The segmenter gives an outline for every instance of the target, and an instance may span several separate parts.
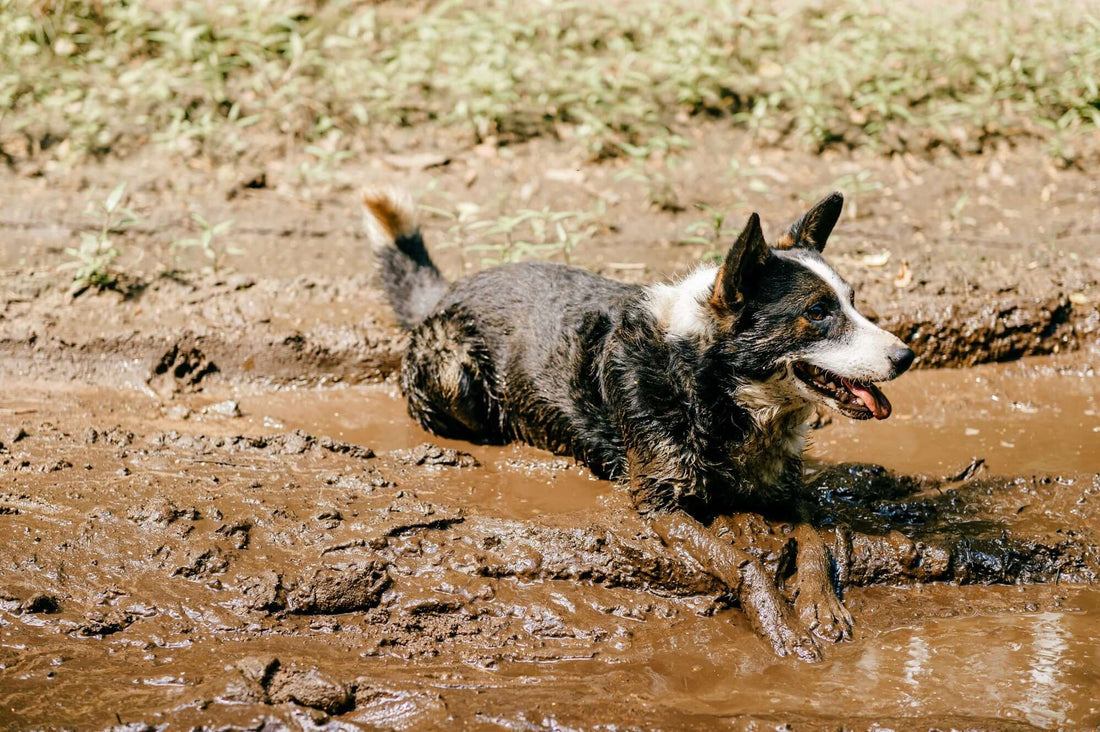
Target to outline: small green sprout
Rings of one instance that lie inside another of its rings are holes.
[[[218,240],[222,235],[229,231],[234,224],[234,220],[227,220],[214,224],[197,213],[192,213],[192,219],[202,230],[198,237],[181,239],[173,242],[173,246],[182,249],[198,247],[209,262],[209,268],[215,275],[224,269],[226,257],[242,255],[245,251],[223,243]]]

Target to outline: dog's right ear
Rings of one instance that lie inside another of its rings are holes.
[[[744,302],[744,285],[753,272],[764,264],[770,255],[770,250],[764,239],[758,214],[754,212],[735,242],[730,248],[723,263],[718,271],[712,294],[709,300],[711,306],[719,316],[737,315]]]
[[[843,195],[839,192],[833,192],[817,203],[790,227],[789,231],[776,243],[776,249],[783,250],[801,248],[810,248],[822,252],[829,236],[839,219],[843,205]]]

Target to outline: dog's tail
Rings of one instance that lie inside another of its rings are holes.
[[[407,193],[398,189],[367,189],[363,194],[365,230],[376,257],[382,286],[401,326],[407,330],[421,322],[432,310],[450,287],[430,258],[419,230],[415,205]]]

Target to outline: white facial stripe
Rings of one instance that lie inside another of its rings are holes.
[[[889,380],[894,376],[894,365],[890,357],[891,353],[903,347],[900,341],[890,333],[872,326],[868,328],[859,328],[851,332],[843,341],[824,341],[803,353],[803,360],[840,376],[862,382],[873,382]]]
[[[794,261],[810,270],[826,283],[834,292],[842,307],[847,315],[860,315],[850,304],[852,289],[848,284],[844,282],[836,272],[823,261],[819,259],[801,255],[797,250],[788,250],[784,252],[784,257],[790,261]]]
[[[680,281],[670,284],[662,283],[654,284],[647,287],[648,305],[650,312],[669,337],[700,337],[710,334],[714,319],[706,302],[712,293],[717,274],[717,266],[707,266],[696,270]]]
[[[788,260],[797,262],[811,271],[829,285],[836,295],[844,315],[852,325],[842,340],[821,342],[803,354],[804,360],[814,365],[850,379],[865,381],[880,381],[892,378],[895,370],[890,355],[905,346],[897,337],[873,324],[850,303],[852,290],[833,269],[820,259],[803,255],[794,251],[786,251],[782,253]]]

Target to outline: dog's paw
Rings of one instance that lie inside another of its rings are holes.
[[[773,580],[756,560],[750,558],[740,566],[741,584],[738,596],[741,606],[756,631],[771,643],[776,654],[782,657],[793,656],[809,663],[821,660],[821,653],[811,633],[803,624],[795,612],[780,594]]]
[[[821,652],[811,633],[794,617],[790,617],[788,621],[777,625],[768,636],[777,655],[784,657],[792,655],[803,661],[813,663],[821,660]]]
[[[793,656],[805,662],[816,662],[821,660],[821,651],[810,630],[800,620],[790,606],[776,597],[776,602],[769,608],[771,612],[763,613],[752,618],[757,631],[771,643],[776,654],[782,657]]]
[[[851,639],[853,623],[850,613],[830,587],[817,589],[813,591],[801,590],[795,601],[795,610],[802,623],[814,635],[824,640],[835,642]]]

